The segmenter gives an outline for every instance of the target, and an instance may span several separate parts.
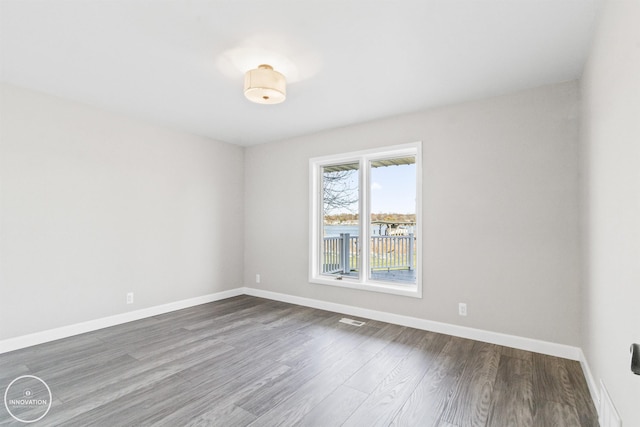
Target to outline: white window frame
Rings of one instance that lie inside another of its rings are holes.
[[[412,143],[383,147],[375,149],[311,158],[309,162],[310,178],[309,204],[310,220],[310,238],[309,283],[326,285],[406,296],[418,298],[422,298],[422,156],[422,141]],[[369,261],[368,256],[370,249],[371,231],[369,226],[370,204],[369,194],[371,187],[369,172],[369,161],[411,155],[415,155],[416,163],[416,225],[415,229],[416,241],[416,284],[400,284],[391,282],[373,281],[368,278]],[[323,217],[323,207],[322,168],[328,165],[359,162],[359,196],[360,228],[359,233],[361,237],[360,252],[360,278],[343,277],[339,279],[321,273],[320,246],[320,241],[322,237]]]

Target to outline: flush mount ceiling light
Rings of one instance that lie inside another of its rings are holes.
[[[272,66],[266,64],[262,64],[256,69],[247,71],[245,75],[244,86],[244,93],[246,97],[253,102],[261,104],[275,104],[283,102],[286,97],[286,81],[284,76],[280,73],[274,70]]]

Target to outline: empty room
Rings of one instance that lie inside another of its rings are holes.
[[[0,426],[417,426],[421,427],[640,426],[640,0],[325,0],[184,0],[0,0],[0,397]]]

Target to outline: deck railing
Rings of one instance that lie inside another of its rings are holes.
[[[379,270],[404,269],[413,270],[415,266],[414,254],[415,238],[413,234],[403,236],[372,236],[370,244],[371,255],[369,259],[371,271]],[[341,233],[339,237],[324,237],[322,272],[330,274],[335,273],[349,274],[352,270],[358,270],[359,236],[352,236],[348,233]]]
[[[348,233],[342,233],[338,237],[324,237],[324,254],[322,268],[322,273],[342,273],[347,274],[353,269],[357,269],[358,263],[357,255],[358,253],[358,236],[352,236]]]
[[[411,270],[415,269],[414,250],[415,239],[413,233],[406,236],[371,236],[371,242],[369,263],[372,271],[385,269],[388,271],[391,269],[406,269]]]

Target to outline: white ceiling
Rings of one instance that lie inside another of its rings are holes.
[[[600,0],[289,0],[224,0],[212,1],[180,0],[0,0],[0,60],[2,81],[48,93],[235,144],[252,145],[447,104],[487,97],[580,77],[586,57]],[[278,105],[256,105],[243,98],[243,71],[268,62],[289,78],[287,101]]]

